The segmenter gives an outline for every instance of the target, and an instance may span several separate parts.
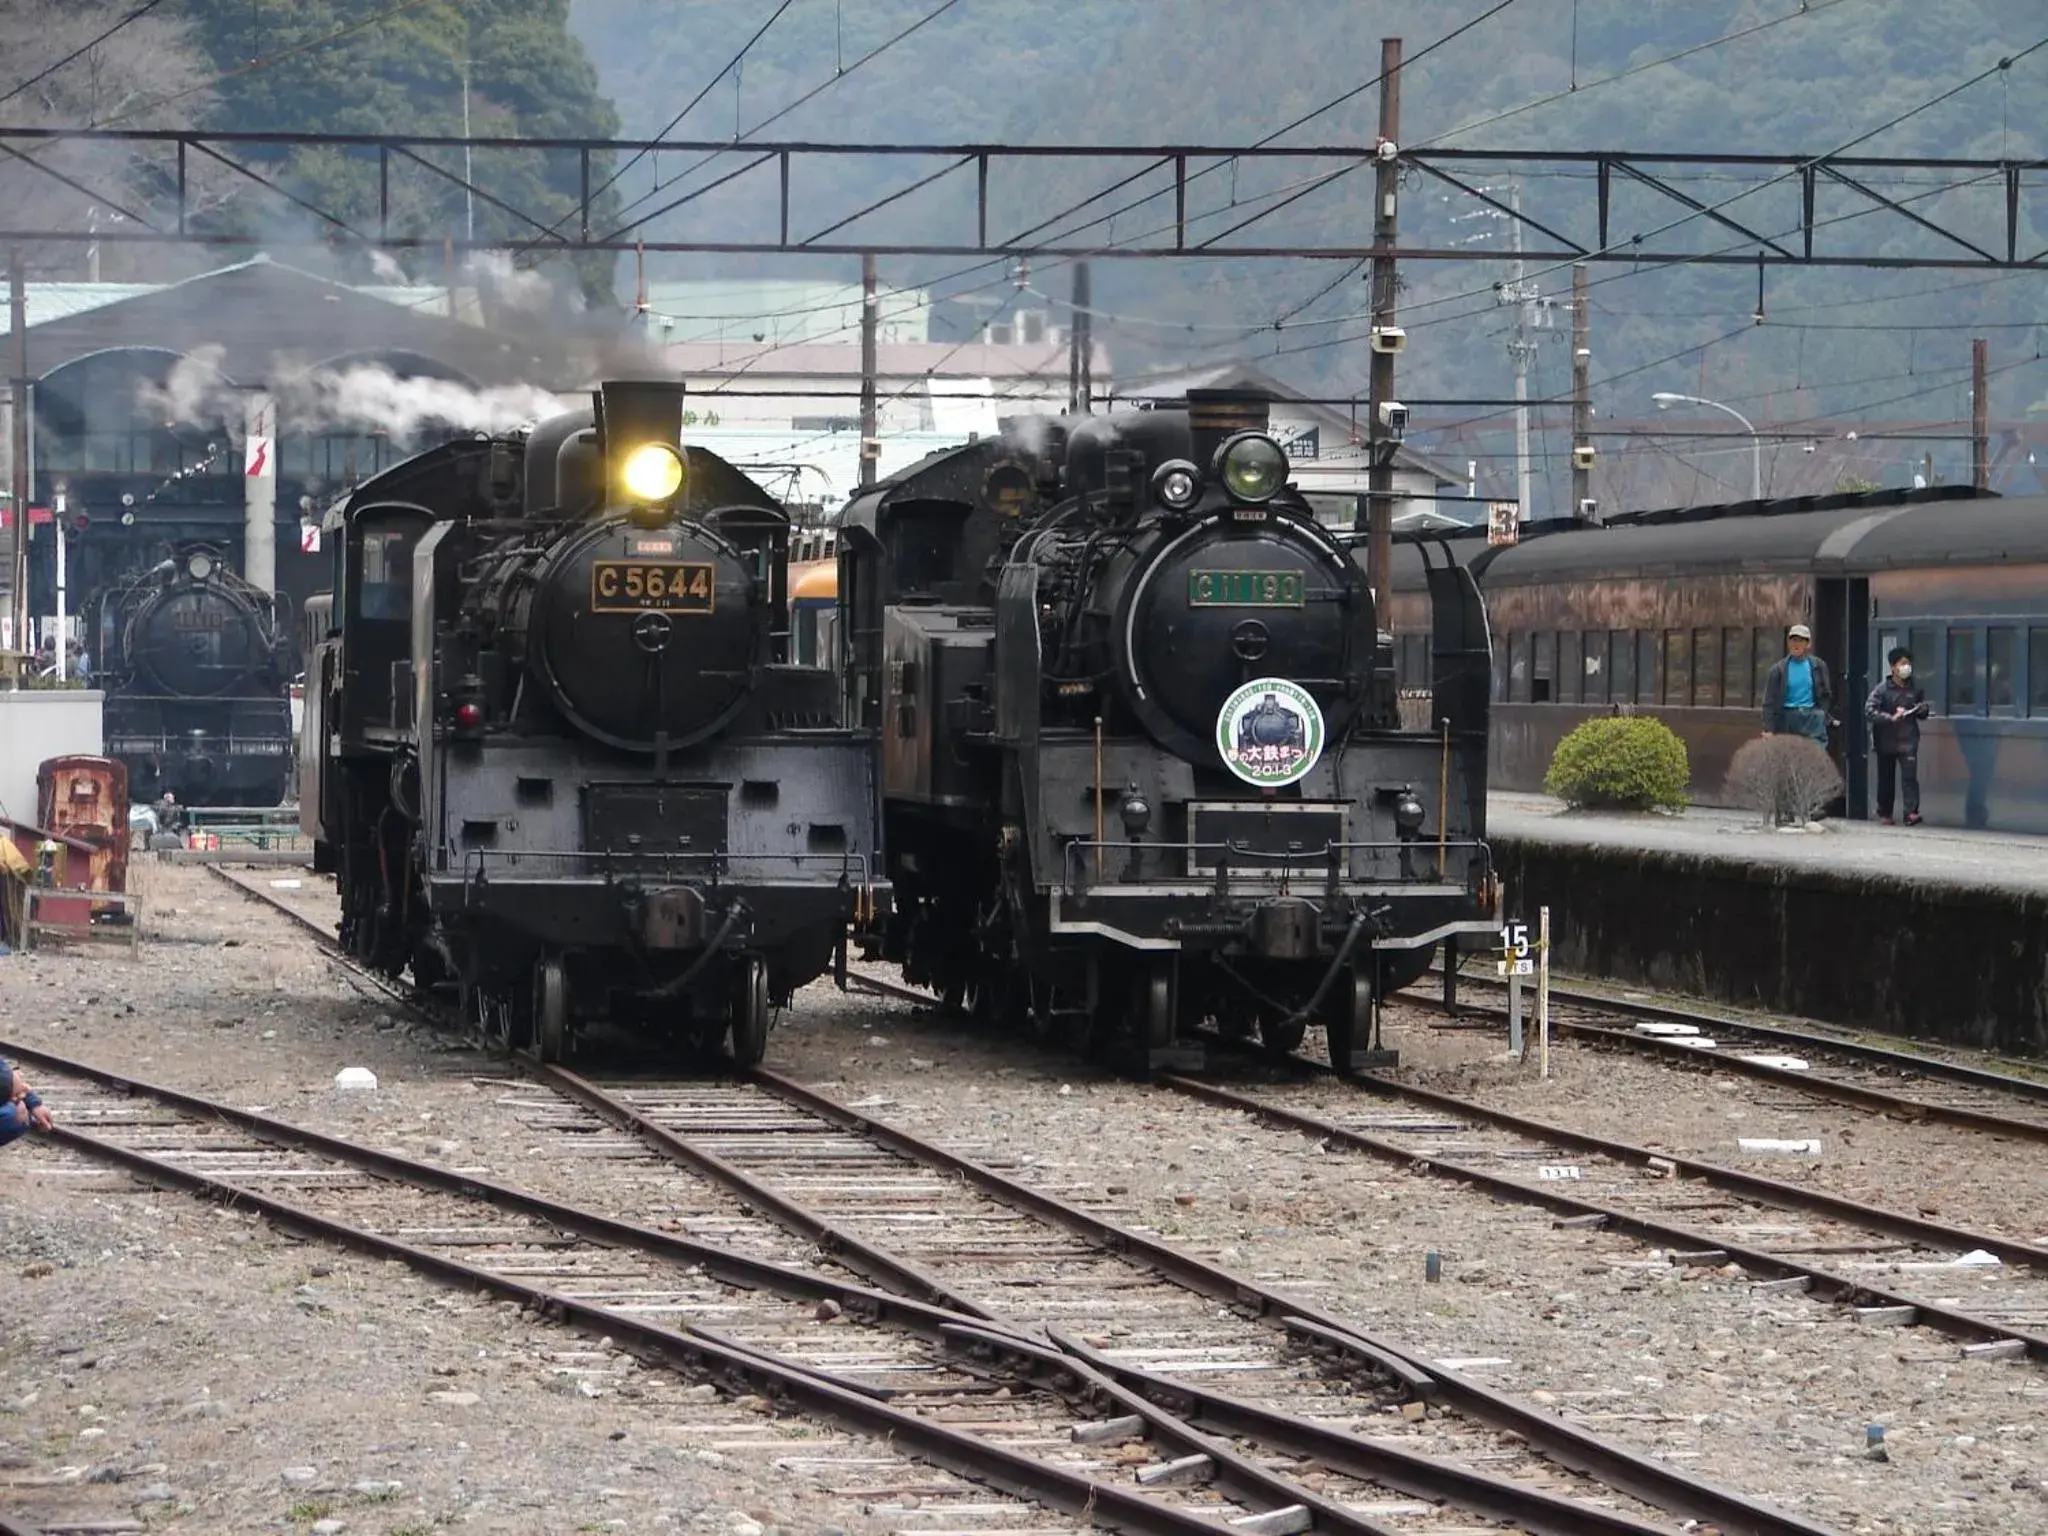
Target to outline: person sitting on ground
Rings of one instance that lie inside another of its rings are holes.
[[[40,1096],[31,1089],[24,1075],[10,1063],[0,1058],[0,1146],[4,1146],[35,1129],[47,1131],[53,1128],[53,1118]]]

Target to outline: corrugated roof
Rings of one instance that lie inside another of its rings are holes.
[[[26,317],[29,328],[62,321],[106,306],[148,296],[164,290],[201,282],[253,266],[281,264],[260,253],[250,259],[169,283],[30,282],[25,285]],[[351,285],[300,273],[396,306],[446,317],[449,291],[443,286]],[[481,325],[474,292],[457,289],[458,319]],[[0,300],[0,337],[11,332],[11,316],[8,305]]]

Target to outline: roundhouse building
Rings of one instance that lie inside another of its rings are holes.
[[[29,615],[45,627],[57,610],[56,533],[65,537],[65,612],[80,617],[110,584],[158,561],[170,547],[198,540],[215,544],[238,574],[287,598],[291,619],[326,579],[327,559],[303,532],[305,497],[317,506],[374,472],[456,429],[438,423],[402,442],[364,422],[325,421],[305,430],[277,420],[276,381],[308,368],[344,373],[353,364],[378,364],[400,379],[442,379],[472,389],[551,382],[561,362],[482,323],[474,294],[454,293],[469,318],[451,317],[449,290],[429,287],[351,287],[260,256],[170,285],[28,283],[26,339],[32,435],[27,557]],[[11,523],[11,438],[0,429],[0,513]],[[0,593],[12,586],[8,562],[0,558]],[[0,305],[0,335],[8,330],[8,310]],[[7,528],[0,547],[11,552],[13,531]]]

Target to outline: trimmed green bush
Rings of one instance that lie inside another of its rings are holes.
[[[1560,741],[1545,779],[1545,790],[1573,807],[1592,809],[1681,809],[1688,803],[1689,762],[1683,741],[1658,719],[1641,717],[1599,717],[1585,721]]]

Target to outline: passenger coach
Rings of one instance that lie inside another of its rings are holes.
[[[1641,514],[1595,528],[1566,522],[1528,525],[1518,545],[1489,549],[1482,529],[1449,541],[1484,591],[1494,647],[1493,782],[1500,789],[1539,790],[1558,741],[1584,718],[1620,710],[1663,718],[1688,744],[1695,801],[1718,804],[1733,752],[1760,732],[1763,683],[1793,623],[1811,625],[1816,649],[1836,675],[1839,696],[1830,748],[1845,766],[1847,814],[1870,815],[1870,740],[1861,706],[1895,645],[1909,647],[1932,708],[1920,751],[1924,812],[1929,823],[2048,834],[2048,498],[2003,498],[1946,488]],[[1427,604],[1419,566],[1411,554],[1396,562],[1396,658],[1404,689],[1427,679]]]

